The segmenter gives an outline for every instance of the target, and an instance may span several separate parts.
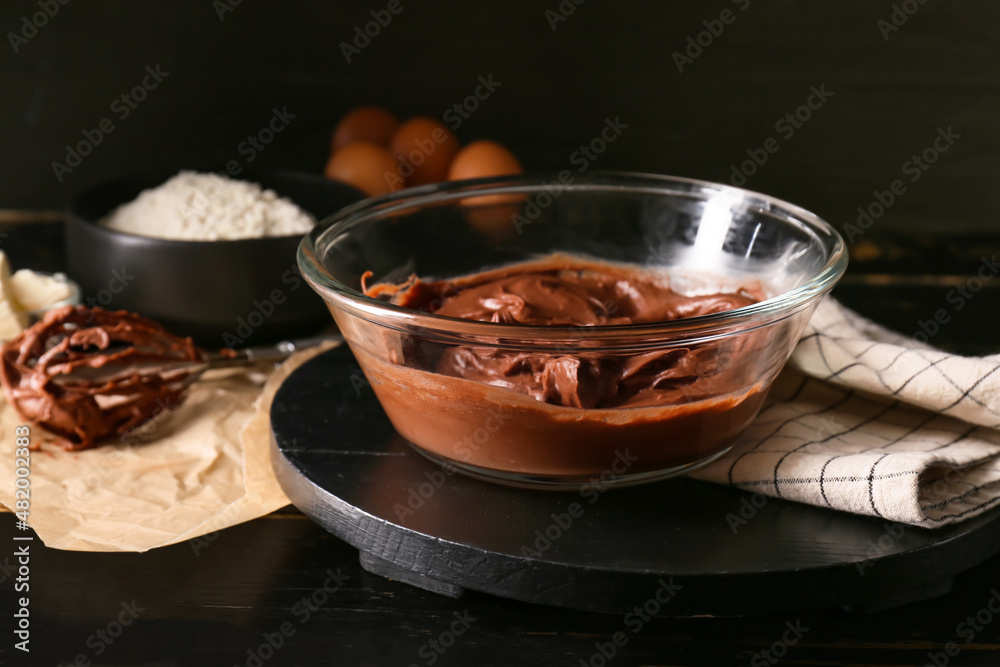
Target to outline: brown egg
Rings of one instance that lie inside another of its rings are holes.
[[[450,164],[460,147],[457,137],[441,122],[429,117],[415,117],[403,123],[396,131],[390,143],[390,152],[399,160],[399,172],[406,180],[408,186],[421,185],[445,180]]]
[[[370,142],[383,147],[388,147],[391,139],[399,124],[398,119],[391,113],[379,107],[371,106],[357,108],[346,114],[339,122],[333,134],[331,146],[331,152],[335,152],[343,146],[361,141]]]
[[[349,184],[359,189],[369,196],[375,196],[395,191],[403,187],[403,179],[399,176],[397,163],[393,156],[384,148],[369,142],[357,142],[345,146],[336,151],[327,163],[324,174],[329,178]]]
[[[456,180],[516,174],[522,173],[523,169],[515,156],[507,149],[499,143],[488,140],[478,140],[462,148],[454,158],[449,168],[447,176],[447,180]]]
[[[516,158],[508,149],[496,142],[487,140],[478,140],[464,147],[454,158],[448,172],[448,180],[457,180],[517,174],[522,173],[522,167]],[[470,226],[491,238],[499,240],[510,237],[516,230],[511,217],[520,212],[520,207],[525,198],[523,195],[493,195],[489,196],[463,198],[461,202],[465,218]]]

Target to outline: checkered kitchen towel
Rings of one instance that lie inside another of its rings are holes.
[[[1000,355],[976,358],[951,355],[889,331],[827,298],[819,304],[787,367],[777,379],[764,410],[726,457],[691,474],[695,478],[731,485],[762,494],[927,527],[937,527],[972,517],[1000,503]]]

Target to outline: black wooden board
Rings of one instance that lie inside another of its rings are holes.
[[[954,576],[1000,552],[1000,510],[953,526],[930,530],[752,495],[736,489],[680,478],[633,488],[560,492],[508,488],[450,473],[420,456],[394,431],[346,346],[322,353],[294,372],[278,391],[272,407],[273,461],[280,483],[292,502],[320,525],[359,549],[362,564],[369,571],[457,598],[469,589],[517,600],[599,612],[669,616],[732,616],[833,608],[870,612],[938,596],[950,591]]]

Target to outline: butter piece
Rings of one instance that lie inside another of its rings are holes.
[[[71,297],[73,292],[69,285],[49,275],[37,273],[28,269],[21,269],[13,274],[10,278],[10,285],[16,309],[26,312],[38,311],[52,306]]]
[[[27,315],[20,311],[14,295],[12,279],[9,262],[5,254],[0,250],[0,341],[8,340],[16,336],[27,327],[28,321]]]

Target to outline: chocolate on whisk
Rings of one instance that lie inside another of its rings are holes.
[[[126,311],[111,311],[83,306],[66,306],[46,312],[43,319],[0,347],[0,380],[7,398],[23,418],[59,436],[61,447],[72,450],[82,450],[93,446],[103,439],[122,435],[163,411],[179,405],[183,393],[203,368],[204,355],[189,338],[176,337],[158,323]]]

